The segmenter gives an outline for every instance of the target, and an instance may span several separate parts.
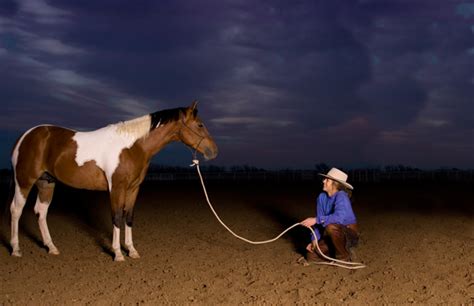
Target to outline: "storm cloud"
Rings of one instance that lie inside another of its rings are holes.
[[[199,111],[220,148],[220,156],[213,162],[219,165],[247,164],[264,167],[310,167],[319,162],[343,167],[372,166],[400,163],[420,167],[473,167],[474,135],[473,105],[474,87],[474,4],[460,1],[349,0],[273,1],[85,1],[10,0],[0,3],[0,97],[3,107],[0,117],[0,134],[19,136],[21,132],[36,124],[49,123],[85,130],[170,107],[187,106],[195,99],[199,99]],[[172,149],[174,158],[165,156],[161,161],[185,165],[190,157],[181,145]],[[2,136],[1,166],[6,168],[14,136]]]

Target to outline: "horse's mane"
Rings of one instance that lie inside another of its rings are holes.
[[[174,121],[178,121],[180,117],[181,112],[185,113],[186,109],[182,107],[180,108],[168,109],[160,111],[155,112],[150,114],[151,119],[151,123],[150,130],[151,130],[161,125],[163,125],[169,122]],[[194,111],[194,116],[196,116],[197,112],[196,108]]]
[[[147,135],[152,130],[162,125],[175,121],[179,120],[181,112],[185,112],[186,108],[176,108],[172,109],[168,109],[155,112],[144,116],[129,120],[120,122],[115,124],[114,125],[119,133],[123,133],[135,136],[137,139]]]
[[[150,131],[151,119],[149,114],[144,116],[140,117],[126,121],[121,122],[114,124],[118,133],[127,134],[133,136],[137,139],[147,135]]]

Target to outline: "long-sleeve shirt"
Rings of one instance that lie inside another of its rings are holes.
[[[335,224],[348,225],[358,223],[352,208],[351,202],[346,192],[342,191],[338,191],[331,197],[325,192],[323,192],[318,196],[316,206],[316,225],[313,227],[318,240],[320,240],[325,227],[329,224]],[[311,233],[311,240],[315,239]]]

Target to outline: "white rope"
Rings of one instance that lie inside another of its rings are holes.
[[[296,223],[286,229],[276,237],[272,239],[260,241],[252,241],[238,235],[231,230],[220,218],[214,209],[210,201],[199,166],[199,160],[194,159],[192,164],[190,165],[191,167],[196,166],[200,179],[207,202],[211,210],[215,216],[222,226],[228,230],[233,236],[248,243],[257,245],[260,244],[264,244],[273,242],[277,240],[281,237],[287,232],[297,226],[303,226],[301,223]],[[356,262],[349,262],[336,259],[327,256],[323,254],[319,247],[318,243],[314,243],[322,256],[331,262],[315,262],[315,264],[330,265],[336,266],[348,269],[358,269],[367,267],[364,264]],[[316,236],[314,230],[310,227],[304,227],[309,229],[312,233],[314,238]]]

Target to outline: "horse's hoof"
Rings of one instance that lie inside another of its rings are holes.
[[[129,255],[129,257],[136,259],[140,258],[140,256],[138,252],[136,251],[132,252],[130,252]]]
[[[20,250],[14,250],[13,252],[12,250],[11,256],[18,257],[22,257],[22,254]]]
[[[49,252],[48,253],[52,255],[58,255],[60,254],[59,250],[55,248],[56,249],[49,249]]]
[[[125,259],[123,255],[118,256],[116,255],[114,259],[115,262],[121,262],[125,261]]]

